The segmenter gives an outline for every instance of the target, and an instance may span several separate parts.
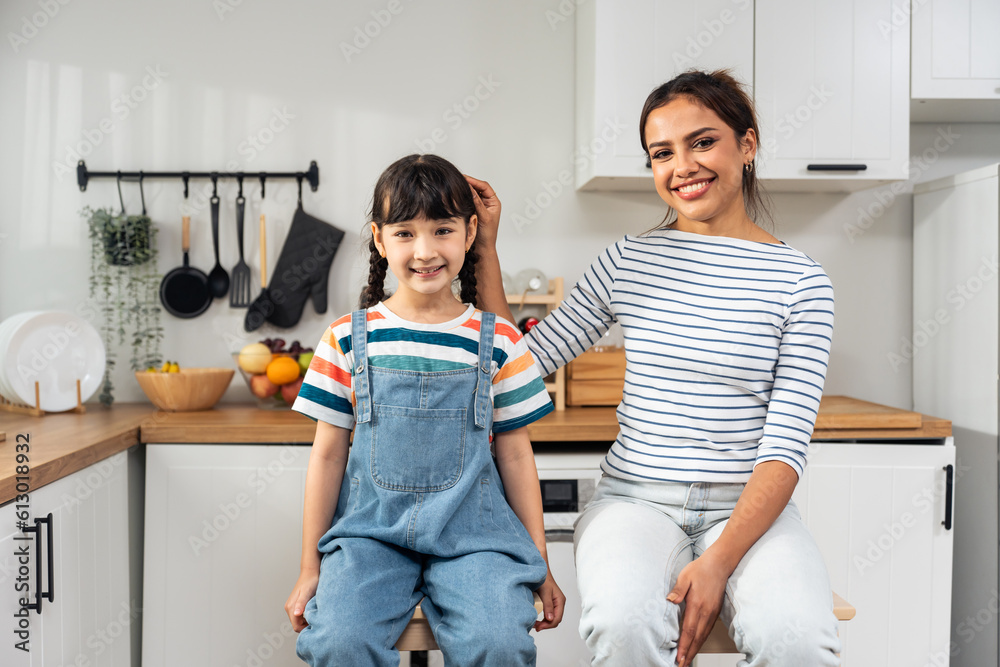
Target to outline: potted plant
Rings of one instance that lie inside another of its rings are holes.
[[[104,319],[99,329],[107,351],[107,362],[103,386],[99,398],[102,404],[110,406],[114,399],[111,375],[116,359],[115,349],[129,339],[131,351],[130,365],[133,371],[160,366],[163,330],[160,324],[159,285],[161,277],[157,269],[156,228],[147,215],[115,214],[111,209],[86,207],[80,212],[88,221],[91,244],[91,272],[89,282],[89,295]]]

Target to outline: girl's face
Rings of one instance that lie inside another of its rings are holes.
[[[461,218],[430,220],[423,218],[386,224],[380,229],[372,222],[372,232],[377,248],[386,258],[390,269],[397,279],[399,286],[397,294],[409,292],[408,296],[436,297],[453,299],[451,285],[464,264],[466,253],[474,241],[477,228],[477,219],[474,214],[468,224]]]
[[[741,142],[737,141],[734,131],[714,112],[685,96],[681,96],[649,113],[644,130],[657,191],[663,200],[677,212],[680,225],[692,221],[707,223],[720,220],[740,220],[746,217],[742,188],[744,165],[754,158],[756,147],[756,138],[751,128]]]

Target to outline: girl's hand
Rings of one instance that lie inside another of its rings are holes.
[[[667,596],[667,601],[678,604],[686,600],[686,605],[678,644],[677,661],[678,667],[689,667],[697,654],[719,615],[730,572],[712,556],[711,550],[707,550],[703,555],[690,563],[681,570],[674,588]]]
[[[297,633],[309,625],[304,618],[303,614],[306,603],[314,596],[318,585],[319,571],[304,571],[300,575],[291,594],[286,602],[284,607],[292,624],[293,630]]]
[[[477,234],[484,243],[489,247],[495,248],[501,209],[501,204],[493,188],[486,182],[466,175],[465,177],[472,189],[478,221],[478,229]]]
[[[557,627],[560,623],[563,616],[566,598],[556,583],[550,570],[545,580],[537,590],[539,596],[543,604],[543,620],[534,622],[534,630],[539,631]]]

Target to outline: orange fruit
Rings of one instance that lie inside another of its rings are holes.
[[[273,359],[266,367],[266,374],[268,379],[276,385],[284,385],[295,381],[299,378],[300,372],[300,368],[296,360],[290,357],[279,356]]]

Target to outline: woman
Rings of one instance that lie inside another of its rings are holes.
[[[650,160],[656,189],[671,210],[661,227],[640,236],[627,236],[601,253],[561,306],[530,331],[527,342],[544,376],[593,345],[615,321],[623,326],[627,363],[623,399],[618,410],[620,433],[601,466],[605,475],[576,525],[576,561],[583,608],[580,631],[594,655],[594,665],[690,665],[719,614],[749,665],[821,666],[839,664],[839,646],[828,575],[817,547],[790,498],[803,467],[824,384],[833,324],[833,290],[821,265],[778,240],[755,222],[767,214],[753,166],[760,137],[751,99],[727,72],[686,72],[651,92],[640,118],[640,140]],[[509,317],[494,246],[501,204],[487,182],[469,179],[477,195],[482,251],[478,281],[483,308]]]

